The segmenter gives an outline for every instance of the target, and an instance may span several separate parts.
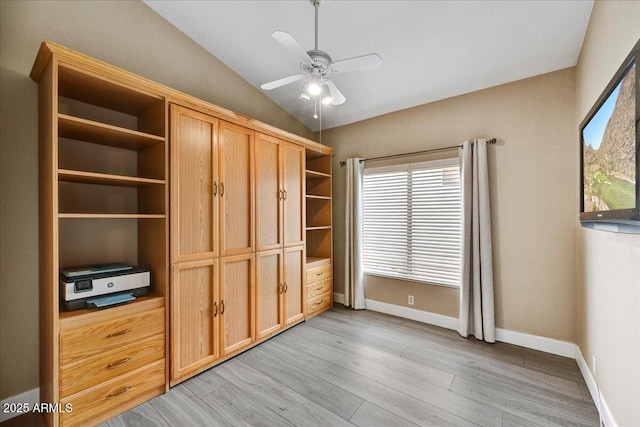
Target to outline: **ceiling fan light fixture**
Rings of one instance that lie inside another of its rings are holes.
[[[329,90],[327,85],[325,84],[323,85],[322,86],[321,91],[322,95],[321,96],[321,100],[322,104],[327,105],[333,104],[332,103],[334,99]]]
[[[315,96],[319,95],[322,91],[321,82],[322,84],[320,77],[318,76],[312,76],[308,85],[307,86],[307,91],[309,95]]]

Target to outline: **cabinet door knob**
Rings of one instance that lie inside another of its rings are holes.
[[[214,302],[214,317],[216,317],[218,313],[218,309],[217,302]]]
[[[224,301],[223,299],[220,304],[221,311],[221,315],[225,314],[224,313],[225,308]]]
[[[284,291],[282,292],[286,293],[288,288],[288,286],[286,282],[284,284]]]
[[[221,183],[220,186],[220,196],[222,197],[224,196],[224,192],[225,188],[224,183]]]
[[[286,200],[287,198],[287,191],[285,190],[283,190],[283,199]]]

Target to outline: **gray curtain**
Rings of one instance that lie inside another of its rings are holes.
[[[493,343],[495,338],[494,298],[492,260],[491,227],[486,139],[480,139],[473,142],[465,141],[460,151],[462,194],[462,264],[458,331],[464,338],[472,334],[478,339]]]
[[[344,305],[356,309],[365,309],[365,302],[362,263],[362,233],[361,229],[362,205],[362,192],[364,165],[360,158],[351,158],[346,160],[346,174],[345,227],[346,242],[345,247],[345,284]]]

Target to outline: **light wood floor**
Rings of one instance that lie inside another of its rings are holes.
[[[456,332],[373,312],[335,308],[173,388],[167,393],[141,405],[107,422],[103,426],[320,426],[412,426],[416,425],[453,426],[481,425],[486,426],[598,426],[598,414],[574,360],[502,343],[492,345],[459,337]]]

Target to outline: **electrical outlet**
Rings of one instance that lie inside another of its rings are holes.
[[[410,305],[414,305],[414,296],[412,295],[408,295],[408,304]]]
[[[592,362],[593,376],[596,377],[597,377],[597,360],[595,356],[592,356]]]

